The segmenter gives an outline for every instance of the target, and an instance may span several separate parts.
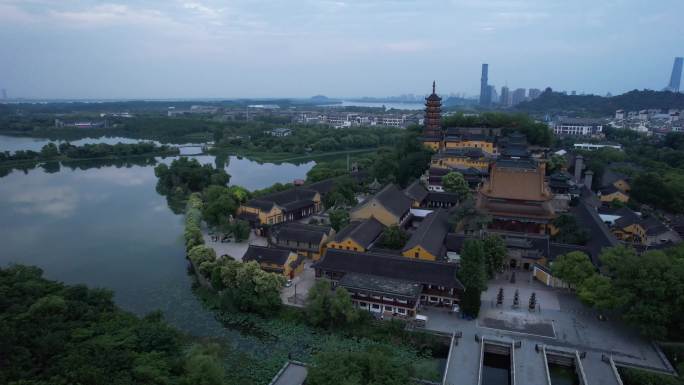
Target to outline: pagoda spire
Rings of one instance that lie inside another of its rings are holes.
[[[433,92],[431,93],[435,94],[435,89],[436,83],[433,79],[433,84],[432,86]]]

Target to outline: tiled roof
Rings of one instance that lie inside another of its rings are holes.
[[[348,273],[339,281],[339,285],[345,287],[372,292],[396,295],[417,299],[422,290],[422,286],[418,283],[410,281],[370,275],[353,273]]]
[[[426,197],[424,201],[430,202],[434,202],[451,203],[455,204],[459,201],[459,197],[457,193],[441,192],[429,192]]]
[[[279,240],[286,240],[309,243],[316,245],[319,245],[325,235],[331,233],[331,228],[328,226],[311,225],[291,222],[279,226],[272,230],[275,237]]]
[[[616,182],[620,180],[628,180],[629,178],[627,175],[613,170],[611,168],[607,168],[604,172],[601,178],[601,186],[603,187],[612,186]]]
[[[416,180],[410,184],[404,191],[407,196],[413,200],[418,202],[422,202],[428,194],[428,190],[421,184],[419,180]]]
[[[370,197],[363,202],[354,209],[355,210],[363,206],[371,200],[374,199],[387,210],[394,215],[398,217],[403,217],[410,209],[411,205],[411,201],[395,184],[389,184],[373,196]]]
[[[402,251],[406,251],[419,246],[438,258],[442,256],[443,252],[445,238],[449,230],[448,215],[445,210],[436,210],[428,215],[420,224],[418,228],[413,233],[404,247]]]
[[[457,265],[449,263],[425,261],[383,254],[365,253],[334,249],[327,249],[321,260],[314,264],[314,268],[343,273],[356,273],[403,280],[423,284],[428,284],[463,289],[463,285],[457,278],[458,269]]]
[[[279,265],[283,265],[287,260],[290,254],[290,251],[285,249],[264,247],[262,246],[250,245],[242,259],[243,262],[256,261],[260,263],[270,263]]]
[[[276,204],[288,210],[294,210],[308,206],[312,204],[314,196],[317,194],[317,191],[306,188],[293,188],[284,191],[270,194],[250,200],[245,204],[248,206],[258,208],[263,211],[270,211],[274,204]]]
[[[329,178],[324,180],[310,184],[306,188],[317,191],[319,194],[324,195],[328,193],[335,187],[336,183],[336,178]]]
[[[619,242],[604,223],[598,214],[597,210],[589,205],[585,199],[581,199],[579,204],[575,207],[571,208],[571,212],[577,220],[579,226],[589,232],[590,238],[588,242],[585,246],[589,252],[592,262],[597,266],[601,265],[598,257],[603,249],[611,247],[618,246]]]
[[[365,248],[369,248],[374,241],[382,234],[384,227],[380,222],[373,218],[360,221],[353,221],[346,226],[336,235],[335,240],[337,242],[341,242],[348,238]]]

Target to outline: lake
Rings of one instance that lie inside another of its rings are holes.
[[[191,291],[191,279],[187,276],[183,240],[183,217],[172,213],[166,203],[166,199],[155,191],[156,179],[153,165],[135,165],[126,167],[105,166],[98,168],[73,169],[62,166],[58,172],[49,172],[39,167],[25,172],[15,170],[0,179],[0,251],[0,266],[15,263],[37,265],[45,271],[46,277],[71,284],[82,283],[92,287],[104,287],[114,291],[116,302],[124,309],[140,315],[157,309],[162,311],[170,323],[193,334],[217,336],[231,334],[231,339],[239,338],[238,333],[225,329],[214,320],[213,314],[204,310]],[[224,167],[231,176],[231,184],[239,184],[251,190],[266,187],[276,182],[287,182],[306,177],[306,173],[316,163],[286,164],[259,163],[231,156]],[[16,140],[0,136],[0,149],[23,149]],[[199,156],[202,163],[214,163],[214,156]],[[170,162],[172,158],[165,158],[159,162]],[[27,141],[35,142],[30,138],[17,138]]]
[[[52,140],[45,138],[24,137],[16,136],[0,135],[0,152],[8,151],[13,152],[20,150],[25,150],[40,151],[43,146],[50,142],[58,144],[62,142],[67,142],[67,140]],[[69,140],[70,143],[77,146],[99,143],[114,144],[121,143],[128,144],[144,142],[152,142],[158,145],[163,144],[157,141],[144,140],[122,137],[116,137],[100,136],[102,137],[85,138],[74,140]],[[176,146],[180,147],[181,155],[201,153],[203,144],[199,143],[173,144],[163,143],[172,146]]]
[[[422,103],[412,103],[408,102],[404,103],[394,102],[371,102],[353,101],[343,100],[341,104],[331,105],[331,107],[363,107],[382,108],[383,106],[387,109],[412,110],[423,110],[426,106]]]

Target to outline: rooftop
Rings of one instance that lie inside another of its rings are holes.
[[[279,265],[284,265],[288,258],[291,252],[285,249],[264,247],[262,246],[250,245],[242,259],[243,262],[256,261],[259,263],[269,263]]]
[[[442,256],[443,252],[443,246],[445,238],[449,230],[448,213],[444,210],[436,210],[430,214],[422,221],[417,229],[413,233],[404,247],[402,251],[407,251],[417,246],[419,246],[438,258]]]
[[[380,222],[373,218],[360,221],[353,221],[339,231],[335,238],[335,242],[341,242],[348,238],[365,248],[369,248],[376,239],[382,234],[384,227]]]
[[[403,280],[371,275],[354,273],[347,273],[339,282],[340,286],[379,293],[383,293],[416,299],[420,295],[422,288],[421,284],[414,282]]]
[[[463,285],[457,278],[458,269],[457,265],[443,262],[435,262],[412,259],[393,255],[372,253],[365,253],[334,249],[327,249],[323,257],[314,266],[314,268],[343,273],[356,273],[396,279],[423,284],[429,284],[463,289]]]

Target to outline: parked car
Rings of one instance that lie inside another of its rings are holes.
[[[450,313],[455,314],[460,312],[460,306],[457,304],[455,304],[451,307],[450,312]]]
[[[293,283],[291,279],[288,279],[285,284],[284,286],[287,287],[291,287]]]
[[[415,318],[415,323],[416,327],[423,328],[425,327],[428,321],[428,317],[423,315],[417,314]]]

